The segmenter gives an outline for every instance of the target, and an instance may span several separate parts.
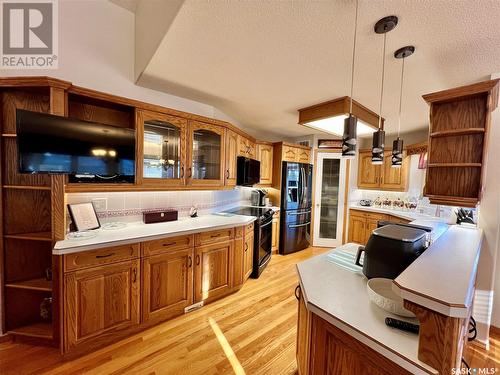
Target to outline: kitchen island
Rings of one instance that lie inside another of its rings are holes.
[[[379,374],[393,373],[402,374],[450,374],[452,368],[459,367],[473,300],[474,286],[482,236],[481,230],[453,226],[448,229],[433,232],[433,244],[393,282],[393,289],[402,295],[407,309],[415,313],[420,324],[420,334],[416,335],[385,326],[385,317],[409,320],[388,313],[370,302],[366,290],[366,279],[360,271],[335,262],[332,255],[339,252],[354,255],[359,245],[351,243],[298,264],[297,268],[300,282],[297,348],[297,361],[300,374],[337,374],[341,367],[343,374],[358,374],[362,373]],[[461,272],[447,272],[455,266]],[[431,223],[415,221],[415,224],[425,225]]]

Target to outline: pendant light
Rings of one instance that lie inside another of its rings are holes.
[[[348,158],[354,158],[356,154],[357,134],[357,118],[353,115],[352,111],[353,105],[353,87],[354,77],[355,63],[356,41],[357,31],[358,9],[358,0],[356,0],[355,9],[355,24],[354,31],[353,50],[352,54],[351,77],[350,97],[349,110],[349,115],[344,121],[344,129],[342,139],[342,156]]]
[[[393,146],[391,163],[391,167],[398,168],[402,167],[403,153],[403,141],[400,137],[401,122],[402,104],[403,86],[404,80],[404,76],[405,58],[411,56],[415,50],[415,46],[405,46],[395,51],[394,56],[395,58],[402,59],[401,75],[400,82],[399,114],[398,117],[398,133],[397,137],[393,142]]]
[[[398,18],[395,16],[389,16],[381,19],[375,24],[374,31],[378,34],[384,34],[382,64],[381,87],[380,96],[379,113],[378,130],[373,133],[372,156],[372,164],[378,165],[383,164],[384,158],[385,137],[385,133],[382,127],[382,116],[381,118],[382,109],[384,86],[385,64],[386,41],[387,33],[395,28],[398,22]]]

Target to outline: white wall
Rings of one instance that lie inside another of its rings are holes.
[[[135,18],[133,13],[108,1],[102,0],[59,0],[59,68],[55,70],[1,70],[0,75],[7,76],[45,75],[67,80],[81,86],[105,92],[214,118],[215,111],[212,106],[134,85],[134,42]]]
[[[479,263],[476,294],[475,296],[474,315],[478,324],[478,339],[484,342],[487,340],[490,324],[500,328],[500,277],[498,273],[498,264],[500,257],[499,235],[500,231],[500,181],[498,174],[500,167],[500,149],[498,145],[500,141],[500,111],[498,107],[492,114],[489,139],[488,152],[486,163],[486,175],[483,194],[480,206],[479,225],[484,230],[484,236],[481,257]],[[490,77],[493,78],[500,78],[500,73]]]

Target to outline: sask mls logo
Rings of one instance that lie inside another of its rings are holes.
[[[2,22],[2,33],[1,64],[0,68],[7,69],[57,69],[57,52],[58,47],[57,32],[57,0],[1,0]]]

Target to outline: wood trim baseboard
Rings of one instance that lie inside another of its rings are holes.
[[[500,337],[500,328],[492,325],[491,324],[489,332],[491,334],[489,335],[494,335]]]

